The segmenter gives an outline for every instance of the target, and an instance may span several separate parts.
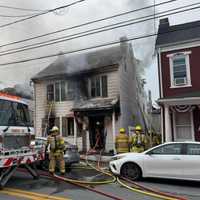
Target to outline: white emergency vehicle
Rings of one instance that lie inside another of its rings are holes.
[[[33,127],[31,123],[29,114],[28,105],[19,97],[0,92],[0,186],[4,186],[9,179],[18,167],[22,165],[29,171],[34,178],[38,178],[38,175],[35,169],[32,167],[35,162],[44,159],[44,152],[42,151],[35,150],[34,146],[35,140],[35,136]]]

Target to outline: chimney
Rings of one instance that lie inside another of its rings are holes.
[[[128,41],[128,38],[125,36],[121,37],[120,38],[120,45],[121,51],[123,56],[126,56],[128,52],[129,45],[127,41]]]
[[[169,23],[169,19],[167,18],[162,18],[164,19],[160,19],[159,28],[159,33],[162,33],[167,31],[170,25]]]

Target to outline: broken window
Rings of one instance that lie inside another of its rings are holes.
[[[49,84],[48,86],[47,84],[47,101],[54,101],[54,85],[53,84]]]
[[[72,136],[74,135],[74,118],[70,117],[71,118],[66,117],[62,117],[62,135],[63,137]]]
[[[55,100],[57,102],[69,100],[72,100],[74,97],[74,86],[73,82],[69,81],[58,81],[60,82],[55,82],[57,83],[47,85],[47,100],[49,101],[53,101]]]
[[[90,95],[92,98],[97,97],[107,97],[108,93],[107,95],[107,76],[95,76],[97,77],[92,77],[90,80]]]
[[[58,82],[56,83],[55,84],[55,101],[58,101],[56,102],[60,101],[60,83]]]

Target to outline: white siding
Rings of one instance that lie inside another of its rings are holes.
[[[42,119],[44,118],[45,114],[46,98],[46,85],[43,83],[37,83],[34,85],[35,89],[35,124],[36,136],[40,136],[42,135],[42,131],[41,126],[42,128]]]
[[[119,95],[119,71],[113,71],[115,72],[111,72],[107,74],[108,80],[108,97],[118,97]]]
[[[110,121],[110,122],[106,128],[107,128],[107,132],[106,145],[106,152],[108,152],[112,150],[113,150],[113,134],[112,125],[112,121]],[[119,124],[120,120],[118,119],[119,120],[115,122],[116,126],[115,128],[116,132],[115,135],[119,134],[118,133],[119,128]],[[114,140],[115,142],[115,137]]]

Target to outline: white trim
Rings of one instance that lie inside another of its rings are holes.
[[[176,141],[176,126],[175,115],[175,111],[173,109],[172,113],[173,121],[172,119],[173,123],[173,129],[174,141]]]
[[[162,73],[161,58],[161,52],[159,47],[158,54],[158,65],[159,69],[157,70],[159,70],[160,78],[159,77],[160,81],[159,79],[160,83],[160,90],[161,94],[160,95],[162,99],[163,97],[163,82]]]
[[[164,142],[164,115],[163,114],[164,110],[162,105],[161,108],[161,134],[162,138],[161,136],[162,142],[163,144]]]
[[[192,122],[191,127],[192,131],[191,129],[192,133],[191,131],[192,135],[192,140],[195,141],[195,137],[194,126],[194,121],[193,110],[190,111],[191,115],[191,124]]]
[[[162,99],[157,101],[160,102],[165,102],[178,101],[189,100],[193,101],[191,100],[199,100],[200,102],[200,97],[185,97],[181,98],[177,98],[167,99]]]
[[[179,88],[192,87],[191,83],[190,85],[186,85],[174,86],[169,87],[172,89]]]
[[[168,58],[173,57],[181,54],[182,55],[187,55],[192,53],[192,51],[180,51],[182,52],[170,53],[172,54],[167,54],[166,57],[170,57]]]
[[[191,54],[191,51],[186,51],[188,52],[179,52],[172,54],[168,54],[167,57],[169,58],[170,76],[170,80],[171,84],[170,88],[189,87],[193,86],[191,84],[191,76],[190,69],[189,54]],[[174,80],[174,72],[173,63],[173,59],[177,57],[182,57],[182,55],[184,59],[185,57],[186,71],[187,84],[178,86],[179,85],[175,85]]]
[[[161,52],[165,52],[177,50],[182,49],[191,48],[200,46],[200,40],[195,40],[197,41],[187,41],[180,43],[182,42],[170,44],[170,42],[168,45],[164,46],[160,46],[159,48]]]

